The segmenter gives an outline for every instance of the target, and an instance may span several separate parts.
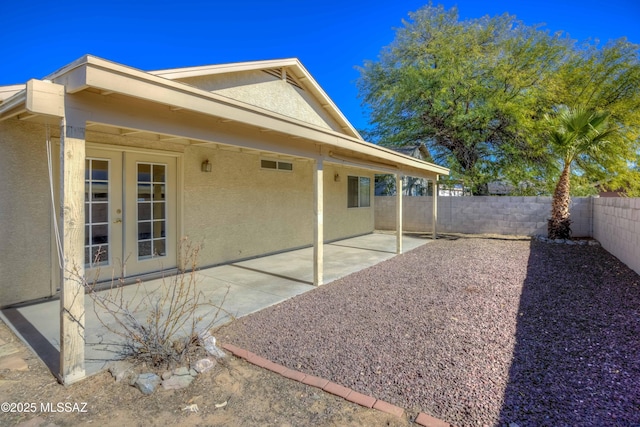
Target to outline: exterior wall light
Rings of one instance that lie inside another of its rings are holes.
[[[339,174],[337,173],[335,173],[334,177],[334,181],[336,182],[340,182],[341,180],[341,178]]]
[[[206,160],[202,162],[201,167],[201,171],[210,173],[212,170],[212,165],[207,158]]]

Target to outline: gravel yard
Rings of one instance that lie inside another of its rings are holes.
[[[640,277],[600,247],[559,245],[525,240],[462,238],[455,240],[439,240],[239,320],[217,332],[221,340],[236,345],[291,368],[328,379],[345,386],[416,412],[422,411],[460,427],[492,425],[545,426],[640,426]]]

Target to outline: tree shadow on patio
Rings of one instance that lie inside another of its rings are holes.
[[[500,425],[539,426],[574,425],[627,426],[640,426],[640,277],[601,247],[557,245],[532,241],[527,274],[519,305],[515,348],[500,416]]]

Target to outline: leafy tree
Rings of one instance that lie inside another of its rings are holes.
[[[510,14],[460,21],[456,7],[448,10],[430,4],[410,15],[397,32],[394,42],[382,51],[378,60],[365,62],[358,83],[361,98],[370,111],[371,130],[365,133],[370,140],[388,146],[425,143],[435,161],[451,168],[453,177],[463,178],[476,194],[483,194],[488,181],[504,177],[525,194],[552,194],[554,181],[562,169],[547,146],[545,115],[563,105],[610,113],[608,120],[620,135],[616,144],[608,148],[617,154],[598,159],[588,157],[576,159],[576,173],[571,177],[579,194],[592,194],[599,187],[624,187],[630,195],[640,195],[640,172],[637,168],[640,152],[640,72],[639,47],[621,38],[602,47],[590,42],[580,45],[558,33],[552,35],[538,27],[526,26]]]
[[[547,119],[550,124],[550,128],[548,132],[551,151],[560,161],[562,165],[562,172],[555,188],[553,195],[551,217],[548,222],[548,236],[552,239],[566,239],[571,237],[569,213],[570,195],[570,177],[571,167],[574,162],[581,164],[588,162],[605,163],[609,160],[614,160],[619,154],[615,148],[616,130],[609,122],[610,112],[596,112],[589,109],[561,107],[556,114]]]
[[[584,182],[592,194],[598,190],[608,188],[614,190],[621,188],[625,189],[627,195],[640,196],[640,172],[638,168],[640,157],[640,69],[639,46],[628,42],[624,38],[610,42],[600,49],[597,43],[587,43],[573,50],[558,72],[554,92],[550,97],[555,105],[579,106],[583,109],[609,112],[608,123],[617,130],[619,136],[614,144],[607,147],[609,156],[596,158],[586,157],[577,159],[580,180]]]
[[[430,5],[410,14],[411,21],[404,21],[404,27],[397,30],[395,41],[381,53],[379,62],[365,62],[358,84],[362,99],[369,107],[374,128],[367,136],[374,141],[390,146],[423,142],[427,144],[435,160],[450,167],[455,175],[464,177],[474,188],[474,193],[481,193],[484,185],[502,171],[516,164],[534,165],[543,158],[544,149],[533,142],[539,120],[547,110],[546,87],[553,74],[559,67],[568,47],[567,41],[556,35],[552,36],[533,27],[527,27],[508,14],[493,18],[487,17],[460,22],[456,8],[448,10]]]

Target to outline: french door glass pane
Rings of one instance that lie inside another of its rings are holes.
[[[153,204],[153,215],[154,219],[164,219],[165,217],[165,202],[156,202],[154,203]]]
[[[144,182],[151,182],[151,164],[138,163],[138,181],[139,183]]]
[[[110,204],[109,195],[109,173],[110,167],[109,160],[99,159],[87,158],[85,162],[85,252],[84,261],[86,266],[104,265],[109,263],[109,208]]]
[[[137,163],[137,170],[138,180],[137,184],[138,192],[137,203],[138,259],[142,259],[166,255],[166,240],[165,236],[166,222],[166,182],[167,165],[156,163]]]
[[[146,240],[151,238],[151,226],[150,222],[140,222],[139,220],[138,225],[138,239],[139,241]]]
[[[92,223],[108,223],[108,203],[101,202],[97,202],[90,205],[92,206],[91,213]]]
[[[138,201],[150,201],[151,199],[151,185],[147,184],[138,184]]]
[[[158,164],[154,164],[153,167],[153,182],[160,183],[164,183],[165,181],[166,168],[165,165]]]
[[[138,205],[138,220],[141,221],[147,221],[151,220],[151,203],[147,203],[139,202]]]
[[[161,201],[165,200],[165,185],[154,184],[153,187],[153,200],[156,201]]]
[[[151,247],[152,242],[150,241],[139,241],[138,246],[138,254],[139,258],[148,258],[152,256]]]
[[[157,239],[153,241],[154,245],[154,256],[164,256],[165,254],[165,239]]]

